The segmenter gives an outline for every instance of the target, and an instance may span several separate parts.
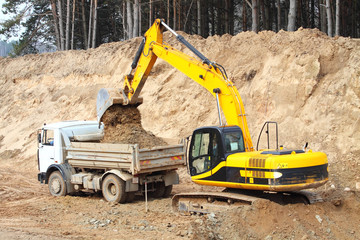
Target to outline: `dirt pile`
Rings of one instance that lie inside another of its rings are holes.
[[[128,205],[108,205],[96,196],[56,198],[49,197],[46,186],[42,186],[37,182],[36,131],[44,123],[73,119],[82,120],[96,120],[96,96],[99,88],[120,88],[124,74],[129,73],[131,61],[142,38],[102,45],[98,48],[85,51],[68,51],[26,56],[14,59],[8,58],[0,59],[0,200],[0,235],[10,238],[21,238],[54,239],[75,238],[112,239],[116,236],[145,237],[151,239],[312,239],[360,239],[360,196],[355,186],[360,180],[360,39],[330,38],[318,30],[300,29],[295,32],[246,32],[233,36],[227,35],[204,38],[183,34],[186,39],[211,60],[223,65],[240,92],[246,111],[251,136],[254,143],[264,120],[273,120],[279,123],[280,144],[290,148],[301,148],[307,140],[312,150],[327,152],[329,162],[330,182],[318,190],[325,198],[326,202],[308,206],[298,205],[283,206],[275,204],[245,207],[213,217],[203,216],[183,216],[171,212],[170,199],[150,201],[150,213],[145,214],[142,198]],[[141,121],[136,112],[131,116],[141,123],[145,130],[163,138],[180,138],[188,136],[197,127],[218,123],[216,103],[212,95],[162,60],[158,59],[142,91],[144,102],[139,108]],[[185,169],[179,169],[181,184],[174,187],[174,192],[210,190],[191,183]],[[191,55],[189,50],[176,41],[175,37],[165,33],[164,40],[174,47]],[[340,200],[340,206],[333,205],[332,200]],[[114,121],[123,121],[121,116]]]
[[[151,148],[157,146],[161,146],[168,145],[162,139],[157,137],[152,133],[148,131],[144,130],[141,124],[141,116],[139,111],[136,106],[131,106],[113,105],[103,114],[102,121],[105,126],[105,134],[102,143],[112,143],[135,144],[139,144],[139,148]]]

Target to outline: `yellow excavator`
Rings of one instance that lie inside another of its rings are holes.
[[[123,89],[100,89],[97,98],[97,117],[99,122],[107,109],[114,104],[129,105],[127,104],[140,105],[143,100],[139,95],[158,57],[162,59],[208,90],[216,99],[220,124],[212,127],[202,127],[195,130],[192,135],[188,152],[187,164],[192,181],[198,184],[222,187],[229,189],[259,190],[277,192],[286,192],[318,187],[328,182],[328,161],[325,153],[302,150],[286,150],[279,148],[277,138],[277,124],[273,122],[266,122],[263,128],[269,134],[269,126],[274,123],[276,127],[276,149],[268,149],[255,152],[248,128],[244,107],[239,93],[232,81],[228,79],[225,69],[220,65],[209,60],[181,36],[174,31],[161,19],[157,19],[145,34],[132,64],[130,73],[125,76]],[[199,59],[186,55],[163,42],[163,31],[166,29],[171,32],[177,39],[194,53]],[[226,119],[226,123],[222,118],[221,110]],[[200,193],[197,195],[209,196]]]

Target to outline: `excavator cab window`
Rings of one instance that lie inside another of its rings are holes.
[[[192,139],[190,147],[189,157],[190,171],[191,175],[195,175],[203,173],[210,170],[217,165],[220,161],[222,154],[223,156],[222,144],[219,143],[221,139],[220,134],[216,131],[212,129],[208,129],[195,132]]]
[[[243,136],[241,131],[235,131],[233,132],[227,132],[224,134],[225,144],[225,151],[228,153],[240,152],[244,152],[245,150]]]

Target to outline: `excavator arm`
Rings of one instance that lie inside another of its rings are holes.
[[[142,100],[139,96],[142,89],[158,57],[162,59],[208,90],[217,100],[218,108],[221,109],[226,119],[227,125],[237,125],[242,129],[244,137],[244,142],[246,151],[253,151],[253,146],[247,124],[244,107],[239,93],[231,80],[229,80],[223,67],[209,60],[196,49],[181,36],[175,32],[161,20],[157,19],[149,30],[145,34],[131,66],[131,70],[129,74],[125,76],[124,83],[124,88],[118,92],[107,89],[100,91],[98,97],[98,120],[100,121],[102,115],[111,104],[140,104]],[[174,34],[178,40],[191,50],[200,60],[194,58],[164,43],[163,42],[163,32],[165,28]],[[219,109],[220,125],[223,125],[221,118],[221,114]]]

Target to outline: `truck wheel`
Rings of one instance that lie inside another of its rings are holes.
[[[53,172],[52,172],[49,178],[48,184],[49,190],[51,195],[56,196],[65,196],[67,192],[66,189],[66,185],[60,172],[59,171],[55,171]]]
[[[165,190],[165,186],[164,182],[159,182],[155,183],[155,190],[156,191],[152,192],[151,196],[155,198],[161,198],[164,194]]]
[[[116,202],[123,203],[126,201],[125,182],[114,174],[110,174],[105,177],[105,178],[102,184],[102,190],[103,196],[107,202]]]
[[[164,198],[168,198],[170,195],[172,191],[173,185],[168,185],[170,186],[166,186],[165,189],[163,196]]]

